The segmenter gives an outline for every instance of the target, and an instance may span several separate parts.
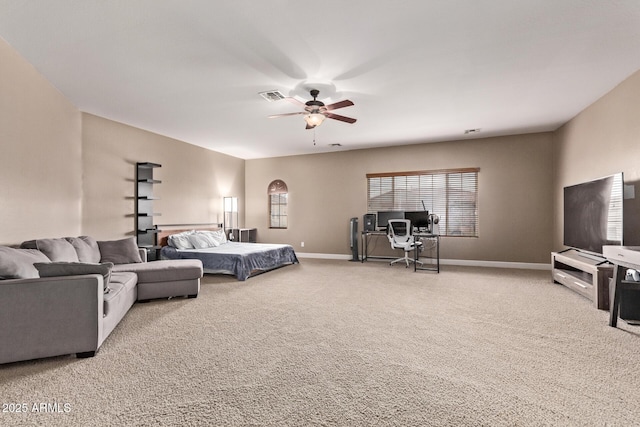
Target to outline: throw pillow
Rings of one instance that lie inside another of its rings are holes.
[[[110,280],[113,263],[109,262],[99,264],[93,263],[67,262],[52,262],[48,263],[33,263],[41,278],[42,277],[73,276],[78,275],[99,274],[103,276],[104,292],[108,293],[109,290],[108,285]]]
[[[37,262],[41,262],[45,263],[50,261],[45,254],[35,249],[20,249],[4,246],[0,246],[0,279],[15,279],[38,278],[38,272],[33,264]]]
[[[72,244],[63,238],[55,238],[51,239],[40,239],[24,242],[22,243],[21,248],[36,249],[44,253],[48,259],[54,262],[78,262],[78,256]]]
[[[112,241],[98,241],[97,243],[100,250],[101,258],[101,262],[111,262],[114,264],[143,263],[134,237],[133,237]]]
[[[100,249],[99,248],[97,242],[93,237],[87,236],[82,236],[78,237],[69,237],[64,238],[71,243],[77,254],[79,262],[88,263],[99,263],[101,259]]]

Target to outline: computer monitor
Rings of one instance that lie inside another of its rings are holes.
[[[382,229],[386,230],[388,223],[388,219],[405,219],[405,211],[377,211],[377,225],[378,229]]]
[[[405,219],[411,220],[412,227],[415,229],[418,229],[422,231],[425,231],[429,229],[429,212],[424,210],[422,211],[413,211],[405,212]]]

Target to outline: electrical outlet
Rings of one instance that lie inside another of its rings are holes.
[[[304,241],[301,242],[301,247],[304,247],[305,245]]]

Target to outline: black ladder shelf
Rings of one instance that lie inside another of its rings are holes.
[[[162,166],[159,164],[148,162],[138,162],[136,165],[136,199],[135,226],[138,247],[143,248],[147,250],[147,259],[150,261],[158,259],[158,250],[160,249],[157,238],[159,230],[153,223],[154,216],[160,216],[153,209],[153,201],[159,199],[153,195],[154,185],[162,182],[153,178],[154,169]]]

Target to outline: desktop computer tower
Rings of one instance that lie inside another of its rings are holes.
[[[374,214],[366,214],[364,215],[363,216],[363,231],[375,231],[376,227],[376,215]]]

